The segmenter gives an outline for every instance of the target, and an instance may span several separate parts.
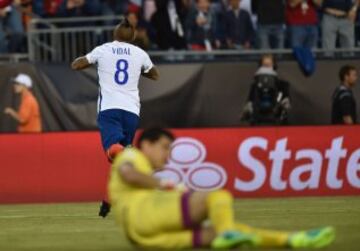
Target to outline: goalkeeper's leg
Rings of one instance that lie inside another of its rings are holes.
[[[192,224],[201,224],[206,219],[210,220],[216,234],[216,238],[212,241],[211,246],[214,248],[221,248],[226,249],[236,247],[243,244],[248,244],[252,245],[255,243],[256,239],[254,235],[247,234],[237,230],[234,219],[233,202],[233,198],[231,194],[225,190],[216,191],[207,193],[199,192],[192,193],[189,202],[189,214]]]
[[[329,245],[335,239],[335,230],[331,227],[320,228],[306,231],[288,232],[277,231],[254,228],[246,225],[234,222],[233,199],[231,194],[223,189],[215,192],[205,193],[193,193],[190,198],[190,217],[193,222],[199,224],[207,218],[209,218],[213,226],[217,236],[212,243],[212,247],[217,248],[232,248],[244,244],[263,247],[282,247],[305,248],[305,247],[316,248]]]
[[[190,194],[189,203],[189,217],[193,225],[200,225],[204,220],[209,219],[214,227],[217,234],[227,231],[235,230],[235,225],[233,207],[233,199],[230,193],[224,190],[218,190],[220,191],[208,192],[210,193],[202,192],[195,192]]]
[[[236,223],[235,226],[236,229],[241,232],[254,235],[257,237],[257,241],[255,245],[261,247],[284,247],[288,246],[288,241],[291,234],[290,232],[282,231],[267,230],[267,229],[254,228],[244,224],[238,223]]]
[[[310,230],[289,232],[285,231],[278,231],[266,229],[254,228],[244,224],[236,223],[235,225],[237,230],[250,235],[256,236],[256,240],[252,245],[259,247],[281,247],[304,248],[320,248],[328,245],[332,243],[335,238],[335,231],[333,227],[324,227]]]

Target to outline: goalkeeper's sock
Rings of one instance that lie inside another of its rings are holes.
[[[208,217],[213,225],[217,234],[221,234],[227,231],[231,231],[235,229],[234,219],[233,204],[233,199],[232,195],[228,192],[224,190],[220,190],[218,191],[210,192],[207,198]]]
[[[249,234],[255,236],[256,240],[253,244],[254,246],[261,247],[284,247],[288,246],[288,242],[290,234],[289,232],[283,231],[278,231],[263,229],[258,228],[254,228],[244,224],[239,223],[235,223],[235,228],[236,230],[245,234]]]

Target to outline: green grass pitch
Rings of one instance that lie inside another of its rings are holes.
[[[60,250],[77,251],[83,250],[120,251],[136,250],[126,240],[121,230],[116,226],[112,215],[105,219],[97,217],[98,203],[71,203],[67,204],[43,204],[21,205],[0,205],[0,251],[32,250],[41,251],[56,251]],[[319,198],[313,197],[308,198],[256,199],[240,199],[235,202],[237,220],[254,226],[286,230],[306,229],[326,225],[332,225],[336,227],[337,237],[333,245],[322,250],[333,251],[337,250],[352,251],[360,251],[360,197],[343,197]]]

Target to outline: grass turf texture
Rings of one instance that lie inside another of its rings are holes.
[[[127,241],[122,231],[116,226],[112,214],[104,220],[97,216],[99,203],[82,203],[72,204],[3,205],[0,206],[0,251],[32,250],[36,251],[49,250],[53,251],[62,250],[76,251],[80,250],[119,251],[136,250]],[[235,206],[237,219],[254,226],[286,230],[306,229],[326,225],[332,225],[336,227],[337,237],[332,246],[321,250],[334,251],[332,250],[358,251],[360,247],[360,197],[345,197],[317,198],[256,199],[245,199],[237,200]]]

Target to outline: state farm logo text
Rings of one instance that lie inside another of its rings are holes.
[[[322,141],[313,140],[305,144],[300,138],[283,137],[275,139],[270,137],[248,137],[237,142],[236,136],[232,140],[232,144],[228,144],[211,140],[202,142],[194,138],[182,137],[176,140],[173,145],[169,162],[164,171],[156,174],[156,176],[171,179],[176,182],[184,184],[193,189],[202,191],[218,189],[225,186],[233,192],[237,191],[243,194],[250,194],[254,192],[268,193],[273,192],[294,192],[290,194],[297,194],[302,191],[328,191],[331,196],[331,191],[346,189],[360,189],[360,147],[356,147],[360,142],[351,141],[347,138],[348,149],[344,143],[344,137],[322,137]],[[207,149],[212,149],[212,155],[207,155]],[[218,151],[220,146],[222,151]]]
[[[236,190],[240,191],[249,192],[258,190],[263,186],[268,178],[272,190],[281,191],[290,188],[295,191],[299,191],[307,189],[318,189],[320,185],[320,178],[325,175],[325,182],[328,189],[342,189],[345,178],[352,188],[360,188],[360,179],[358,173],[360,170],[360,148],[350,153],[343,145],[343,137],[334,138],[331,143],[325,151],[319,149],[309,148],[305,148],[295,151],[288,149],[288,138],[282,138],[276,141],[274,149],[268,149],[269,142],[266,138],[260,137],[250,137],[242,142],[238,150],[238,159],[242,167],[252,172],[253,176],[251,180],[243,180],[237,177],[235,179],[234,186]],[[255,148],[268,152],[268,159],[272,163],[270,167],[266,168],[264,161],[253,156],[251,152]],[[340,159],[346,159],[345,171],[346,177],[340,178],[338,174],[340,166]],[[287,161],[297,162],[302,160],[306,160],[306,164],[302,164],[298,166],[285,165]],[[285,168],[291,168],[289,178],[286,180],[282,178],[282,174]],[[311,175],[306,179],[301,179],[302,174],[307,173]],[[326,160],[327,166],[323,165]]]

